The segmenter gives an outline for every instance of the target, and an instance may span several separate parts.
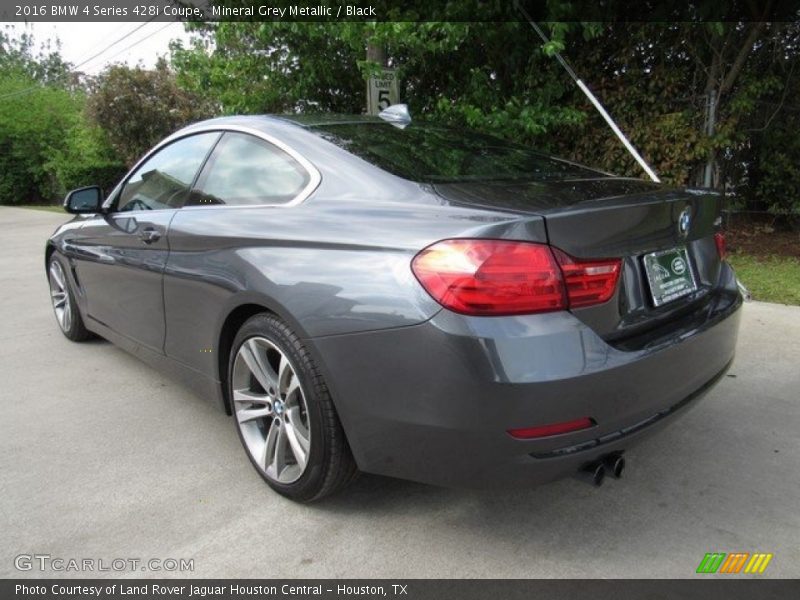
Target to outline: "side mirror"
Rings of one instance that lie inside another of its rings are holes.
[[[66,211],[73,214],[92,213],[100,212],[103,200],[103,192],[99,186],[90,186],[70,191],[66,196],[63,205]]]

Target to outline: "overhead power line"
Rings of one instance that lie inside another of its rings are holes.
[[[90,57],[82,61],[72,68],[77,69],[95,59],[133,34],[155,19],[153,16],[152,18],[141,24]],[[168,22],[166,25],[152,32],[144,37],[125,47],[121,50],[110,57],[109,60],[114,58],[164,30],[175,22]],[[4,100],[10,98],[27,94],[41,88],[41,85],[36,85],[0,96],[0,100]]]
[[[178,21],[173,21],[167,23],[163,26],[152,32],[146,36],[120,50],[108,58],[109,61],[134,47],[140,43],[161,32],[168,28],[169,26],[174,25]]]
[[[129,37],[133,34],[138,31],[151,22],[157,17],[155,15],[110,44],[98,52],[73,67],[76,70],[82,66],[90,62]]]

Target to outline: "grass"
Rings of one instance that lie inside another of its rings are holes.
[[[795,305],[800,305],[800,259],[795,257],[777,256],[756,256],[748,254],[737,253],[730,255],[728,259],[735,269],[740,280],[750,292],[754,300]]]

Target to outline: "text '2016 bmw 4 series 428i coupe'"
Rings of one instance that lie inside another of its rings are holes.
[[[478,487],[540,483],[580,471],[599,484],[605,473],[621,475],[625,449],[684,411],[716,383],[733,360],[742,300],[733,271],[726,261],[720,225],[721,199],[715,195],[610,175],[485,135],[424,123],[390,123],[370,116],[225,117],[188,126],[154,147],[106,198],[96,186],[70,192],[64,206],[76,217],[58,229],[46,244],[46,266],[57,320],[66,337],[78,341],[96,333],[175,376],[231,414],[250,462],[273,489],[296,500],[315,500],[342,488],[360,471],[443,485]]]

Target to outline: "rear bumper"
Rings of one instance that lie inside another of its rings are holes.
[[[518,317],[473,318],[442,311],[428,322],[410,327],[309,340],[321,362],[358,465],[363,471],[430,483],[463,487],[486,487],[542,483],[573,473],[586,463],[609,453],[623,450],[682,414],[724,374],[734,356],[742,300],[733,283],[720,291],[719,302],[637,351],[622,351],[606,343],[572,314],[566,312]],[[591,429],[534,440],[516,440],[506,433],[509,429],[563,422],[590,416],[597,424]]]

